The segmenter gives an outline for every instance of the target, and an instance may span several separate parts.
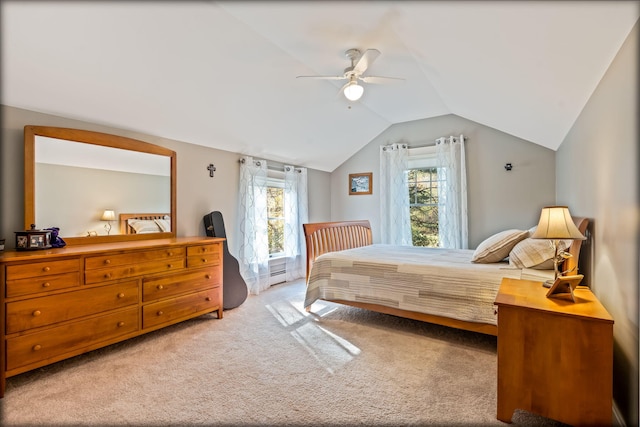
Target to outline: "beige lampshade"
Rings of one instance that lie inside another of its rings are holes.
[[[105,210],[101,218],[102,221],[111,221],[115,220],[115,214],[114,210]]]
[[[584,240],[587,238],[577,229],[569,211],[567,206],[549,206],[542,209],[539,222],[537,227],[531,238],[540,239],[577,239]]]

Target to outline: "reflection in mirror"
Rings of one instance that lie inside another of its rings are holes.
[[[169,216],[170,208],[170,158],[154,154],[136,152],[120,149],[37,136],[35,140],[35,223],[38,228],[59,227],[66,237],[78,237],[93,235],[112,235],[121,234],[116,216],[121,213],[141,213],[164,212]],[[106,210],[115,212],[114,218],[105,218],[106,223],[101,221]],[[157,225],[145,228],[146,232],[163,232]]]
[[[175,152],[144,142],[118,136],[79,130],[47,127],[25,126],[25,227],[35,224],[37,228],[59,227],[61,236],[69,243],[85,243],[144,239],[175,236]]]

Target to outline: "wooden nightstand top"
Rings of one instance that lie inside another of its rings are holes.
[[[495,301],[497,306],[512,306],[544,311],[554,313],[559,315],[576,316],[589,319],[614,323],[613,319],[588,287],[579,286],[574,290],[575,303],[567,300],[555,298],[546,298],[548,288],[542,287],[542,282],[504,278]]]

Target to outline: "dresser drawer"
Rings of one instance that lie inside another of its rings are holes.
[[[191,256],[211,254],[214,253],[220,253],[222,249],[221,248],[221,243],[213,243],[209,244],[192,246],[187,247],[187,256],[191,257]]]
[[[7,357],[7,371],[48,359],[98,342],[105,341],[123,335],[134,332],[138,330],[138,308],[134,307],[105,315],[72,323],[35,333],[7,339],[6,345]]]
[[[51,291],[75,287],[80,286],[80,273],[76,271],[77,272],[67,273],[51,276],[32,277],[23,279],[11,280],[7,280],[6,285],[6,297],[9,298],[18,296]]]
[[[211,288],[222,284],[222,273],[220,268],[204,268],[203,269],[189,270],[181,274],[151,278],[145,278],[143,281],[143,300],[144,302],[160,299],[190,292],[195,290]]]
[[[80,290],[49,296],[34,298],[27,300],[6,303],[6,333],[8,334],[57,323],[118,308],[121,308],[138,303],[138,284],[136,280],[112,285]]]
[[[212,311],[221,307],[222,299],[222,286],[211,289],[174,298],[160,302],[149,304],[143,307],[143,328],[148,328],[167,323],[179,320],[183,320],[187,318],[202,314],[208,311]]]
[[[157,261],[114,267],[85,271],[85,280],[86,284],[100,283],[106,281],[122,279],[148,274],[167,272],[184,268],[185,262],[184,258],[174,258],[163,261]]]
[[[153,261],[162,261],[174,258],[185,258],[185,247],[176,247],[156,250],[132,252],[121,254],[112,254],[88,257],[85,260],[85,269],[88,270],[142,263]]]
[[[80,271],[80,258],[38,262],[26,264],[12,265],[8,265],[6,269],[6,280],[16,280],[26,278],[32,278],[50,275],[56,275],[71,272]]]
[[[215,266],[221,263],[222,248],[220,243],[214,243],[216,244],[211,244],[195,246],[189,246],[187,249],[187,267]]]

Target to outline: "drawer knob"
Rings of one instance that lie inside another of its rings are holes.
[[[202,262],[205,263],[207,262],[207,259],[203,258],[202,257]]]
[[[171,252],[167,252],[168,257],[169,256],[173,256],[173,253]]]
[[[117,325],[118,327],[122,327],[126,324],[122,321],[121,321],[120,322],[119,321]]]
[[[173,267],[173,265],[172,264],[168,264],[167,266],[169,269]]]
[[[158,284],[157,289],[161,290],[164,289],[164,286],[162,285],[159,285]]]
[[[108,265],[112,262],[108,259],[106,259],[105,261],[104,259],[104,264]]]
[[[210,274],[206,274],[205,277],[207,279],[211,279],[211,275]]]
[[[207,301],[211,301],[211,297],[208,296],[204,299]]]
[[[41,311],[40,310],[36,310],[31,314],[35,317],[39,316],[41,315]]]
[[[105,275],[104,273],[104,278],[107,279],[111,278],[111,273],[106,273]]]
[[[158,311],[157,314],[158,316],[162,316],[164,314],[163,311]]]
[[[33,346],[32,349],[33,351],[37,351],[41,350],[42,346],[38,344],[37,344]]]
[[[50,287],[50,283],[48,282],[46,282],[41,285],[46,288],[49,287]]]
[[[125,296],[125,294],[124,293],[120,293],[116,296],[118,296],[118,298],[124,298]]]
[[[44,267],[43,270],[45,272],[46,272],[50,271],[50,267],[46,266],[48,267]]]

